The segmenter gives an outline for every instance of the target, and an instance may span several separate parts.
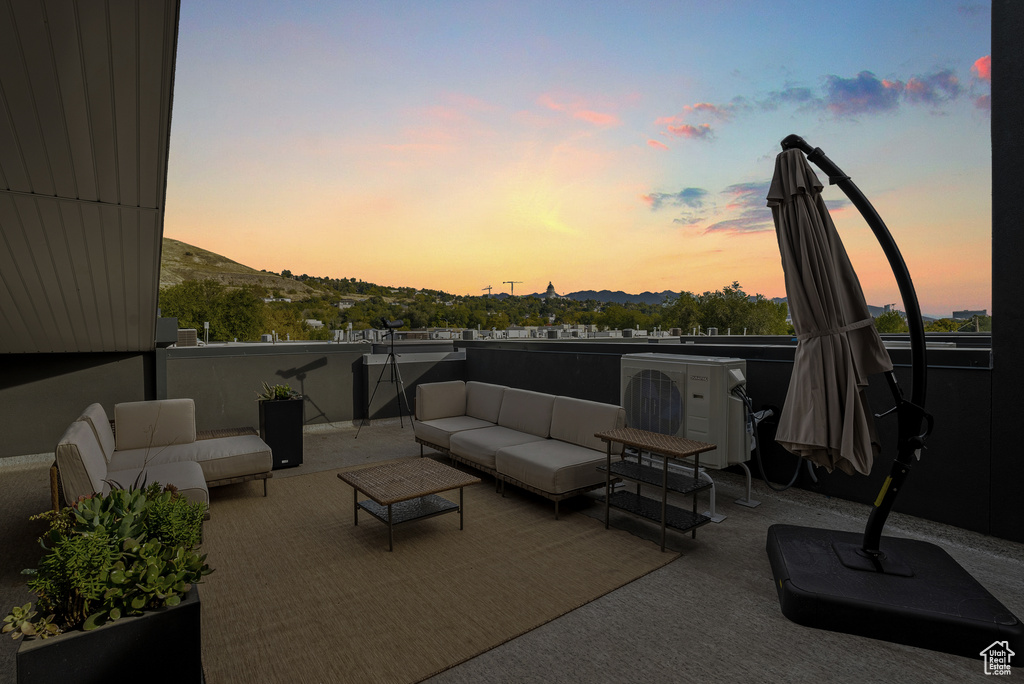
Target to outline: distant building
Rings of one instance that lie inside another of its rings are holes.
[[[972,318],[975,316],[979,316],[984,317],[988,315],[986,310],[963,310],[961,311],[953,311],[952,316],[953,320],[967,320]]]
[[[548,299],[563,298],[556,293],[553,284],[549,280],[549,284],[543,297],[543,298]]]
[[[306,319],[305,324],[311,329],[321,329],[324,327],[324,323],[322,321],[314,319]]]

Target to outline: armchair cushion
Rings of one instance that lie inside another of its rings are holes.
[[[143,448],[150,448],[174,444],[187,444],[195,441],[196,436],[194,403],[192,398],[120,403],[114,406],[116,433],[116,451]]]
[[[555,396],[521,389],[509,388],[504,391],[498,421],[498,425],[509,429],[527,433],[543,438],[548,438],[550,430],[552,409]]]
[[[506,387],[499,385],[471,381],[466,383],[466,415],[494,424],[498,423],[498,419]]]
[[[420,421],[428,421],[456,416],[464,416],[466,412],[466,386],[462,380],[422,384],[416,387],[416,404],[415,417]]]
[[[550,430],[552,438],[595,450],[604,453],[608,445],[599,438],[595,437],[595,433],[624,427],[625,421],[625,410],[620,406],[561,396],[554,399]],[[621,453],[623,448],[622,443],[613,443],[613,454]]]
[[[79,417],[77,420],[87,422],[91,427],[96,436],[108,465],[115,450],[115,438],[107,415],[102,406],[98,402],[88,406]]]
[[[102,492],[107,474],[107,463],[101,447],[91,426],[85,421],[75,420],[67,429],[59,441],[55,450],[57,465],[60,472],[66,503],[74,502],[81,496],[88,496],[97,492]]]

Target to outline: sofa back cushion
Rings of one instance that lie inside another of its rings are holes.
[[[109,465],[115,449],[115,438],[106,412],[98,402],[88,406],[76,420],[86,422],[92,429],[99,443],[106,461]]]
[[[64,491],[65,503],[69,504],[77,500],[79,496],[88,496],[94,493],[103,491],[104,483],[107,473],[107,465],[103,452],[92,428],[87,422],[75,420],[67,429],[59,441],[55,450],[56,461]]]
[[[549,436],[552,406],[555,396],[521,389],[507,388],[504,392],[502,399],[500,412],[498,418],[498,425],[514,430],[531,434],[545,438]]]
[[[561,396],[554,399],[550,432],[552,438],[605,452],[607,448],[607,443],[593,435],[598,432],[625,427],[625,410],[620,406]],[[613,453],[621,453],[622,443],[613,443]]]
[[[194,402],[191,398],[121,403],[114,406],[116,432],[115,437],[117,450],[132,449],[191,443],[196,439]]]
[[[467,400],[466,415],[497,424],[506,387],[499,385],[471,381],[466,383]]]
[[[417,385],[416,394],[415,416],[420,421],[428,421],[448,417],[465,416],[467,403],[465,383],[460,380],[444,382],[428,383]]]

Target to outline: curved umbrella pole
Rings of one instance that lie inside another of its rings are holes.
[[[912,367],[912,393],[909,402],[905,399],[893,372],[886,373],[886,377],[896,403],[895,407],[883,415],[896,411],[898,420],[897,452],[889,475],[885,480],[876,498],[865,528],[861,551],[878,566],[878,560],[885,557],[879,549],[882,530],[896,498],[903,486],[917,454],[925,447],[925,441],[933,426],[933,417],[924,410],[925,403],[927,366],[924,327],[917,297],[910,275],[899,249],[883,221],[871,204],[848,176],[818,148],[812,148],[801,136],[789,135],[781,143],[783,150],[794,148],[803,151],[809,160],[829,176],[829,183],[838,186],[858,209],[871,228],[886,255],[897,282],[906,311],[911,343]]]

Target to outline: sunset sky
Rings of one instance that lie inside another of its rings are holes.
[[[164,234],[258,268],[476,295],[508,291],[512,279],[517,293],[542,292],[551,280],[560,294],[583,289],[704,292],[738,281],[748,293],[785,296],[783,273],[766,194],[781,139],[794,132],[820,148],[852,178],[884,218],[904,255],[925,314],[948,316],[953,309],[991,309],[990,6],[988,2],[768,2],[430,1],[410,2],[206,2],[182,0]],[[869,228],[839,190],[829,186],[824,193],[871,305],[901,302],[891,271]]]

